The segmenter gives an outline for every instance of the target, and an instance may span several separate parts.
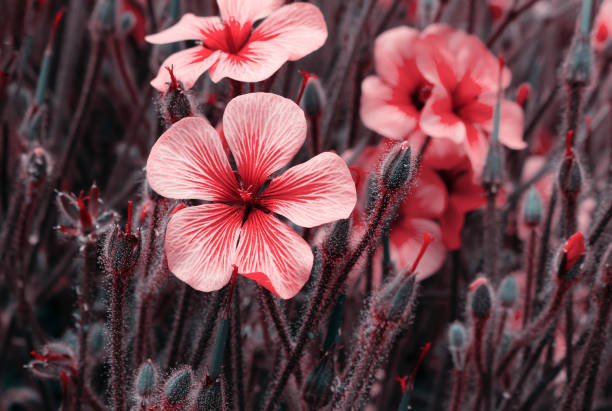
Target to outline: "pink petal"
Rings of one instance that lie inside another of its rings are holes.
[[[262,205],[271,211],[282,215],[298,225],[305,227],[313,227],[340,219],[344,219],[349,217],[356,203],[356,189],[350,172],[344,161],[335,153],[322,153],[302,164],[292,167],[280,176],[272,180],[270,184],[263,194]]]
[[[252,279],[275,294],[284,299],[291,298],[297,294],[309,278],[313,263],[313,256],[310,246],[296,233],[288,226],[273,216],[254,209],[249,215],[243,227],[238,252],[237,263],[241,274]]]
[[[500,142],[510,149],[520,150],[527,147],[527,143],[523,139],[523,122],[524,120],[523,111],[519,105],[511,101],[506,100],[501,102],[501,113],[499,138]]]
[[[434,90],[421,112],[420,122],[419,124],[423,132],[431,137],[442,138],[448,138],[457,143],[465,142],[466,136],[466,130],[463,122],[453,111],[451,98],[440,88]]]
[[[439,86],[450,92],[454,90],[460,77],[456,70],[453,55],[445,48],[436,43],[427,44],[425,41],[422,49],[428,49],[428,52],[419,52],[417,55],[417,67],[424,78],[435,86]]]
[[[182,84],[185,89],[191,89],[198,79],[219,57],[220,51],[212,51],[200,46],[196,46],[170,55],[161,65],[157,75],[151,82],[151,85],[161,92],[166,92],[171,81],[169,73],[166,67],[172,67],[175,76]]]
[[[465,214],[459,211],[457,208],[449,207],[440,219],[440,225],[442,233],[442,240],[445,246],[450,250],[455,250],[461,248],[461,233],[465,219]]]
[[[227,104],[223,118],[223,129],[226,140],[234,157],[240,175],[246,186],[260,187],[270,174],[278,170],[287,164],[302,146],[306,136],[306,121],[302,109],[289,99],[270,93],[252,93],[236,97]]]
[[[203,205],[184,208],[175,214],[168,223],[165,239],[165,249],[170,271],[177,277],[195,289],[208,292],[218,290],[226,284],[231,277],[232,265],[235,261],[237,253],[236,246],[239,236],[243,213],[243,208],[221,204],[205,204]]]
[[[151,150],[146,167],[147,179],[152,188],[158,193],[166,197],[181,199],[196,199],[212,201],[232,201],[236,199],[236,191],[237,183],[218,135],[206,119],[199,117],[187,117],[177,122],[160,137]]]
[[[481,175],[486,159],[489,146],[488,140],[483,131],[473,125],[468,123],[464,123],[466,131],[466,152],[470,160],[475,173],[478,177]]]
[[[438,170],[449,170],[454,168],[466,159],[465,149],[463,148],[463,144],[459,144],[448,138],[435,138],[430,141],[423,160],[423,165]],[[425,136],[423,133],[413,133],[408,140],[414,152],[418,152],[422,146]]]
[[[404,96],[398,96],[393,88],[376,76],[369,76],[362,82],[362,91],[360,113],[361,118],[366,127],[388,138],[400,139],[410,134],[418,125],[419,114],[413,105],[408,94]]]
[[[251,35],[250,42],[266,42],[277,48],[279,53],[284,53],[288,60],[297,60],[320,48],[325,43],[328,34],[324,17],[318,8],[310,4],[300,2],[284,6],[272,13]]]
[[[390,235],[391,249],[391,253],[392,259],[396,262],[399,269],[409,268],[413,263],[420,250],[423,243],[424,233],[430,233],[436,240],[430,244],[418,265],[417,270],[417,280],[421,281],[438,271],[442,266],[445,259],[446,249],[441,240],[441,233],[440,226],[435,222],[429,219],[409,218],[402,221],[401,225],[393,228]]]
[[[376,71],[386,84],[397,85],[400,81],[413,83],[417,83],[422,77],[416,65],[416,53],[415,46],[419,39],[419,34],[417,30],[406,26],[400,26],[384,32],[376,38],[374,49],[374,55]]]
[[[440,217],[444,211],[447,205],[448,197],[447,190],[443,180],[431,169],[427,167],[422,167],[413,186],[402,204],[402,214],[408,216],[413,217],[434,219]]]
[[[258,41],[260,42],[249,42],[242,48],[238,54],[232,54],[220,51],[218,61],[210,68],[209,73],[211,80],[216,83],[227,77],[242,82],[257,82],[265,80],[273,74],[287,61],[287,57],[285,53],[281,51],[272,43]]]
[[[158,33],[146,36],[145,40],[150,43],[157,44],[164,44],[187,40],[202,40],[202,30],[215,26],[221,25],[221,20],[217,17],[198,17],[190,13],[187,13],[174,25]]]
[[[259,0],[255,1],[251,0],[217,0],[221,15],[224,21],[229,21],[233,19],[241,23],[251,23],[267,16],[283,5],[284,0]]]

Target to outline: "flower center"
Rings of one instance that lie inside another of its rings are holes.
[[[418,111],[422,110],[427,100],[431,95],[432,90],[432,86],[430,83],[424,82],[413,90],[410,96],[412,104]]]
[[[205,47],[211,50],[220,50],[230,54],[235,54],[239,53],[249,40],[251,33],[251,24],[249,23],[242,24],[231,17],[228,21],[224,21],[222,28],[216,27],[209,31],[203,32],[203,43]]]
[[[246,188],[242,186],[238,189],[238,193],[241,199],[245,205],[249,206],[253,205],[256,201],[256,196],[252,185]]]

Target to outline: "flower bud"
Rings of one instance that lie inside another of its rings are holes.
[[[471,297],[470,306],[471,314],[478,319],[485,319],[489,317],[493,305],[492,298],[492,293],[488,281],[483,277],[481,277],[474,281],[470,287],[473,291]]]
[[[327,240],[325,248],[327,255],[332,258],[337,258],[341,257],[345,254],[348,238],[350,227],[350,219],[343,219],[336,222]]]
[[[586,250],[583,233],[578,232],[569,238],[562,248],[559,255],[557,275],[559,280],[565,282],[571,282],[575,280],[580,273],[581,267],[585,257]]]
[[[498,291],[498,295],[501,305],[506,308],[512,308],[517,300],[519,292],[518,285],[514,276],[506,276],[502,281],[499,287]]]
[[[558,181],[560,192],[566,196],[577,196],[581,190],[582,180],[580,166],[577,160],[573,157],[566,157],[563,159],[558,175]]]
[[[465,358],[465,354],[467,346],[467,333],[465,327],[460,322],[456,321],[449,326],[448,336],[449,346],[449,350],[451,354],[455,368],[459,370],[463,369]]]
[[[333,355],[324,355],[323,357],[307,378],[303,392],[303,399],[310,407],[310,409],[323,409],[330,401],[332,394],[331,388],[333,384],[335,376],[333,360]]]
[[[135,392],[137,396],[140,400],[146,400],[150,399],[153,395],[155,391],[157,383],[158,376],[157,375],[157,370],[150,359],[143,363],[140,367],[137,372],[135,383]]]
[[[220,382],[216,381],[209,385],[204,385],[200,390],[197,396],[194,409],[197,411],[201,411],[218,410],[222,409],[222,400]]]
[[[525,224],[531,227],[534,227],[540,224],[542,217],[543,212],[542,209],[542,201],[540,196],[537,190],[532,186],[527,193],[524,204],[523,211],[523,217]]]
[[[90,30],[95,38],[100,38],[113,30],[115,26],[116,11],[115,0],[98,0],[92,13],[90,24]]]
[[[386,189],[391,191],[395,191],[402,187],[407,181],[410,175],[411,167],[410,161],[411,157],[411,148],[406,144],[402,143],[396,151],[390,153],[385,162],[383,176],[383,184]]]
[[[129,232],[124,231],[119,225],[115,225],[112,231],[108,233],[103,249],[102,258],[107,272],[114,276],[119,275],[127,278],[133,271],[138,261],[140,253],[140,242],[137,236]]]
[[[593,57],[589,38],[580,33],[576,33],[574,40],[566,59],[564,70],[564,78],[567,83],[581,86],[585,86],[591,81],[591,72]]]
[[[500,144],[496,141],[492,141],[487,154],[482,176],[482,186],[488,191],[493,192],[497,192],[503,181],[503,155]]]
[[[325,94],[322,86],[318,78],[311,77],[305,87],[303,98],[301,104],[306,115],[312,117],[318,116],[322,113],[325,103]]]
[[[406,322],[411,315],[413,302],[414,302],[416,282],[415,283],[416,276],[412,275],[407,277],[401,274],[396,276],[390,281],[386,283],[380,291],[378,291],[378,295],[372,305],[373,315],[375,318],[389,322],[400,323]]]
[[[167,91],[161,97],[162,114],[167,123],[172,124],[177,122],[183,118],[191,116],[193,112],[191,102],[182,85],[176,78],[174,74],[174,70],[173,66],[166,66],[165,68],[169,73],[171,81],[169,83]]]
[[[164,386],[163,394],[164,398],[164,403],[170,407],[174,407],[183,404],[188,400],[192,386],[192,378],[193,378],[191,370],[187,369],[183,369],[175,372],[168,378]]]

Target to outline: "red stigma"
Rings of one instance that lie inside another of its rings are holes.
[[[301,70],[297,70],[298,74],[299,72],[303,77],[301,85],[300,91],[297,98],[296,103],[297,104],[299,105],[307,84],[310,78],[318,78],[318,76],[313,74],[311,74]]]
[[[52,26],[48,44],[47,49],[49,52],[53,44],[56,32],[64,14],[65,14],[65,9],[61,8],[56,14],[54,18],[54,21]]]
[[[573,146],[574,131],[570,129],[567,133],[566,138],[566,147],[565,158],[569,158],[573,157],[572,144]]]
[[[400,383],[402,395],[405,392],[406,388],[406,383],[409,377],[407,374],[406,376],[402,377],[396,377],[396,381],[397,381]]]
[[[498,59],[499,67],[500,71],[503,70],[503,69],[505,65],[505,61],[504,57],[500,54],[498,55]]]
[[[33,350],[33,351],[30,352],[30,355],[36,359],[36,360],[46,362],[48,359],[48,357],[37,352]]]
[[[170,76],[171,81],[170,86],[171,90],[178,90],[178,82],[174,74],[173,69],[173,65],[169,66],[171,67],[166,66],[164,67],[168,72]]]
[[[141,210],[139,221],[141,226],[142,226],[149,212],[148,211],[150,207],[151,202],[149,199],[144,205]]]
[[[414,261],[412,266],[410,270],[410,273],[414,273],[422,257],[430,244],[435,240],[433,236],[432,236],[428,233],[424,233],[424,238],[422,246],[417,256]]]
[[[131,224],[133,208],[133,203],[132,201],[128,201],[128,211],[126,224],[125,229],[125,233],[127,234],[131,234]]]
[[[85,204],[85,200],[88,200],[88,197],[83,196],[84,193],[82,189],[76,201],[79,209],[79,217],[81,224],[82,228],[86,230],[91,228],[93,224],[91,216],[88,209]]]

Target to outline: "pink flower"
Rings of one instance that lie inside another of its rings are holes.
[[[173,67],[177,78],[188,90],[207,69],[213,82],[217,82],[226,77],[243,82],[257,82],[267,79],[287,61],[297,60],[321,47],[327,38],[327,28],[321,12],[313,5],[301,2],[283,6],[283,0],[242,1],[238,0],[217,0],[222,17],[198,17],[192,14],[185,14],[177,24],[159,33],[147,36],[146,40],[151,43],[161,44],[187,40],[198,40],[200,45],[176,53],[168,57],[162,64],[156,78],[150,84],[164,93],[170,80],[165,67]],[[266,19],[253,30],[254,23],[262,18]]]
[[[593,26],[592,43],[595,50],[600,51],[604,50],[610,40],[610,36],[612,33],[612,0],[604,0],[595,19]]]
[[[441,24],[434,24],[421,33],[407,27],[398,27],[381,34],[376,40],[374,57],[377,75],[366,78],[362,85],[361,117],[366,126],[389,138],[402,139],[416,133],[438,138],[448,138],[465,146],[466,153],[473,165],[476,177],[481,173],[487,153],[489,135],[492,130],[494,109],[498,90],[499,62],[476,37]],[[502,100],[501,107],[500,141],[509,148],[522,149],[526,144],[522,141],[523,115],[520,106],[508,100]],[[502,88],[506,88],[510,81],[510,71],[504,67],[502,75]]]
[[[256,281],[282,298],[292,298],[308,279],[313,263],[313,255],[309,245],[290,227],[274,215],[280,215],[301,226],[312,227],[349,217],[356,203],[355,187],[349,169],[340,157],[330,152],[323,153],[276,176],[277,172],[287,165],[303,144],[306,136],[306,121],[302,110],[292,101],[273,94],[255,93],[237,97],[228,103],[223,118],[223,132],[238,171],[233,171],[218,134],[206,119],[191,117],[180,120],[161,136],[151,151],[146,168],[148,182],[156,192],[170,198],[202,200],[203,204],[182,209],[172,217],[167,227],[165,247],[170,270],[181,280],[202,292],[221,289],[230,279],[234,263],[241,274]]]

